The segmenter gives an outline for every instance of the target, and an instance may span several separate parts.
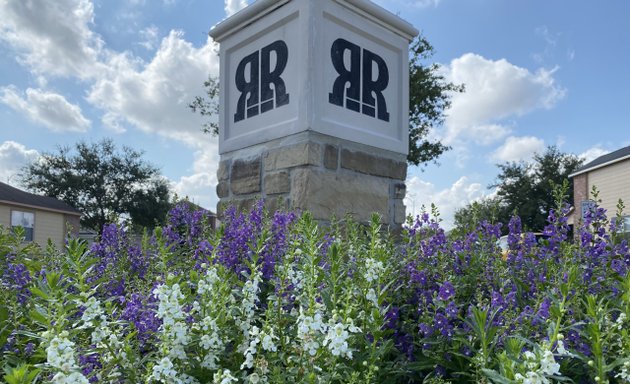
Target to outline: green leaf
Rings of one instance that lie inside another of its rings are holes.
[[[50,324],[50,322],[46,316],[37,309],[34,309],[29,312],[31,319],[43,326],[47,328]]]
[[[50,298],[50,297],[47,293],[36,287],[31,287],[30,289],[31,293],[45,300],[49,300]]]
[[[482,370],[483,374],[493,382],[495,383],[506,384],[511,384],[514,382],[513,381],[503,376],[498,372],[494,370],[483,368]]]

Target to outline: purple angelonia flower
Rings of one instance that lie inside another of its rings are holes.
[[[455,296],[455,288],[451,282],[447,281],[442,284],[442,285],[439,290],[439,294],[438,295],[439,299],[446,301],[450,299]]]

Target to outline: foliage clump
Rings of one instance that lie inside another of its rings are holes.
[[[259,203],[249,214],[228,210],[218,231],[212,231],[205,215],[175,206],[166,225],[135,241],[124,227],[106,225],[98,242],[90,246],[72,239],[64,250],[42,249],[22,242],[21,234],[0,229],[0,360],[6,383],[62,382],[137,383],[470,383],[630,382],[630,253],[626,239],[602,209],[595,207],[587,216],[574,243],[567,235],[566,206],[559,205],[550,212],[542,241],[524,232],[517,216],[508,223],[510,249],[505,255],[496,245],[501,226],[484,222],[462,237],[449,238],[437,219],[427,213],[409,221],[401,238],[395,241],[382,229],[377,215],[367,227],[346,221],[321,228],[308,213],[265,212]]]

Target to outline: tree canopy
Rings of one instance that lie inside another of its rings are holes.
[[[407,159],[409,164],[420,165],[433,161],[450,148],[435,140],[431,141],[428,137],[431,129],[441,125],[444,121],[446,110],[451,106],[451,93],[464,91],[463,85],[456,85],[447,81],[440,72],[440,66],[434,63],[430,64],[425,63],[434,55],[434,48],[423,36],[419,36],[410,44],[409,79],[409,152]],[[218,99],[219,91],[219,80],[211,75],[204,83],[206,94],[202,96],[197,96],[189,105],[192,111],[200,114],[207,119],[202,128],[203,132],[218,135],[219,129],[217,120],[219,107]]]
[[[81,226],[100,232],[104,224],[111,222],[121,217],[128,217],[134,226],[151,227],[157,224],[163,224],[170,205],[170,192],[168,182],[161,177],[158,169],[141,159],[142,153],[125,146],[119,151],[111,139],[105,139],[97,143],[88,144],[84,142],[75,143],[74,148],[59,146],[56,153],[45,153],[38,159],[23,169],[21,175],[22,184],[34,192],[59,199],[82,211]]]
[[[568,181],[568,176],[576,170],[583,163],[582,159],[572,154],[562,153],[556,146],[549,146],[544,153],[535,155],[532,162],[509,162],[497,165],[500,171],[495,181],[489,188],[498,188],[495,197],[472,203],[458,210],[455,214],[455,226],[464,229],[472,224],[471,220],[498,222],[507,223],[513,214],[519,215],[524,228],[533,231],[541,231],[545,226],[549,210],[555,207],[554,187],[559,186]],[[568,183],[567,197],[569,202],[573,202],[573,183]]]

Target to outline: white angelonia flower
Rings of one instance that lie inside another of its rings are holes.
[[[273,341],[278,339],[277,338],[274,334],[272,329],[270,334],[265,334],[263,338],[262,339],[262,346],[264,350],[271,352],[276,352],[277,350],[277,345]]]
[[[374,306],[378,307],[378,298],[377,298],[375,290],[372,288],[370,288],[367,293],[366,295],[366,299],[372,303],[374,304]]]
[[[160,381],[165,383],[177,380],[177,373],[174,369],[173,370],[174,366],[171,360],[167,357],[163,357],[157,365],[153,366],[152,373],[150,379],[157,381]]]
[[[294,270],[290,265],[287,272],[287,276],[294,288],[298,290],[302,290],[303,287],[304,275],[303,271],[298,270]]]
[[[320,346],[319,339],[321,336],[327,332],[327,325],[322,320],[322,316],[320,312],[316,312],[313,316],[305,316],[301,308],[297,321],[297,338],[301,341],[303,350],[308,352],[310,356],[315,356]]]
[[[559,356],[573,356],[573,354],[568,351],[565,346],[563,340],[559,338],[557,342],[557,346],[556,350]]]
[[[531,351],[524,351],[525,365],[529,371],[525,375],[519,374],[515,375],[515,379],[520,383],[531,384],[546,384],[550,383],[546,376],[553,375],[560,375],[560,366],[555,360],[553,353],[545,346],[545,348],[539,356]],[[562,338],[561,334],[558,341],[558,347],[564,349],[564,345],[562,343]]]
[[[239,352],[245,353],[250,347],[250,338],[251,324],[255,316],[255,312],[257,297],[260,290],[259,284],[262,279],[260,271],[254,271],[251,276],[250,280],[246,281],[241,291],[242,295],[242,302],[240,308],[240,312],[241,316],[236,319],[237,324],[243,333],[244,337],[242,342],[238,348]]]
[[[79,368],[76,363],[73,348],[75,344],[67,338],[69,334],[65,331],[53,338],[46,349],[47,359],[47,364],[60,371],[54,375],[52,382],[65,384],[76,383],[80,384],[89,383],[87,379],[82,373],[78,372]]]
[[[368,282],[377,281],[380,275],[384,270],[383,263],[372,258],[365,258],[365,266],[364,277]]]
[[[615,378],[619,378],[624,381],[622,382],[629,383],[630,383],[630,359],[625,361],[620,371],[616,376],[615,374]]]
[[[341,356],[352,360],[352,351],[348,346],[348,339],[350,335],[349,332],[355,333],[360,332],[359,328],[355,326],[353,320],[350,318],[344,323],[339,322],[335,323],[331,320],[328,328],[328,332],[323,342],[323,345],[328,347],[331,352],[334,356]]]
[[[214,287],[216,283],[220,280],[215,267],[212,267],[206,271],[206,275],[198,283],[197,291],[199,295],[203,295],[207,293],[212,291],[212,287]]]
[[[328,347],[331,352],[334,356],[344,356],[352,359],[352,354],[348,347],[347,341],[349,334],[345,329],[344,324],[338,323],[328,329],[328,333],[325,338],[323,344]]]
[[[57,384],[89,384],[89,380],[82,374],[78,372],[74,372],[68,375],[61,372],[55,374],[50,383]]]
[[[624,330],[624,323],[625,323],[627,318],[625,313],[623,312],[621,313],[620,313],[613,325],[613,329],[614,328],[619,331],[621,331],[623,328]]]
[[[527,367],[531,370],[536,368],[538,364],[536,355],[531,351],[526,351],[525,350],[524,355],[526,362]]]
[[[222,370],[224,371],[220,371],[214,374],[213,379],[213,384],[229,384],[233,383],[238,382],[238,379],[233,376],[232,375],[230,370],[226,369]]]
[[[71,368],[76,367],[76,361],[75,361],[73,348],[75,344],[66,338],[68,333],[66,333],[54,338],[50,342],[48,348],[46,349],[47,355],[47,363],[53,367],[61,370],[67,374]]]
[[[83,304],[85,308],[81,319],[83,324],[80,329],[88,328],[93,326],[93,319],[101,318],[104,314],[100,304],[99,300],[92,296]]]
[[[244,353],[245,357],[245,361],[242,364],[240,368],[242,370],[245,368],[252,368],[254,363],[254,356],[257,351],[257,345],[261,342],[260,336],[260,332],[259,327],[253,326],[249,332],[249,345]]]
[[[179,375],[175,366],[175,362],[180,361],[184,361],[188,359],[185,349],[190,342],[189,329],[185,321],[186,315],[183,310],[181,302],[184,298],[178,282],[170,286],[163,284],[155,288],[153,291],[154,296],[159,300],[158,307],[156,314],[162,321],[159,331],[161,334],[163,356],[158,365],[154,366],[151,377],[158,381],[165,383],[195,383],[194,379],[185,375]]]
[[[531,371],[526,373],[526,376],[517,373],[515,376],[516,381],[520,383],[527,384],[548,384],[549,382],[550,381],[536,372]]]
[[[555,360],[552,352],[548,350],[544,350],[540,364],[542,372],[547,375],[559,375],[560,371],[559,370],[560,366]]]

